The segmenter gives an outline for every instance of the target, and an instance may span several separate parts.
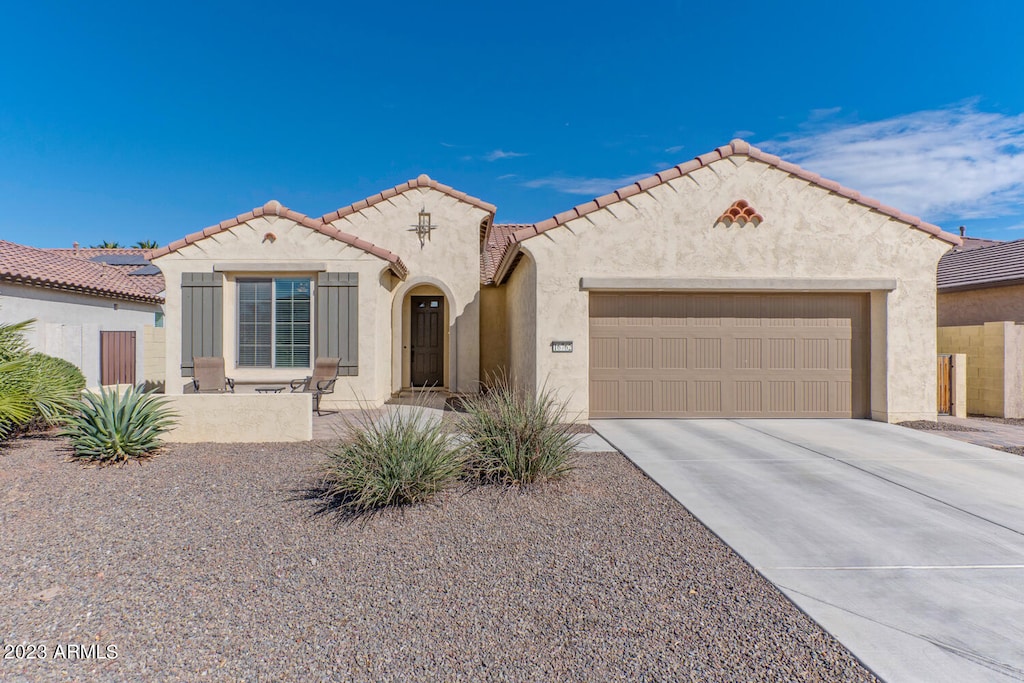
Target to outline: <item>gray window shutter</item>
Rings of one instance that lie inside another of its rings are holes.
[[[181,361],[182,377],[194,376],[193,357],[222,357],[223,309],[223,274],[216,272],[207,272],[193,273],[182,273],[182,348]]]
[[[320,357],[340,357],[339,376],[358,376],[358,273],[323,272],[318,274],[317,286],[316,347],[315,356]]]

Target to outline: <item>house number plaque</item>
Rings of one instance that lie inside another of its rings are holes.
[[[551,349],[553,353],[573,353],[573,341],[551,341]]]

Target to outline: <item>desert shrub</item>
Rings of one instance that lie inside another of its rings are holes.
[[[30,350],[24,334],[35,321],[30,320],[18,323],[0,323],[0,365],[28,354]]]
[[[129,459],[139,459],[151,455],[162,443],[160,437],[174,425],[176,416],[167,406],[167,400],[134,387],[120,393],[115,389],[109,390],[101,387],[99,393],[87,392],[75,405],[75,412],[66,418],[61,435],[69,437],[74,450],[75,457],[107,464],[123,463]]]
[[[520,486],[565,475],[571,468],[569,459],[576,449],[580,438],[568,423],[566,404],[544,387],[537,395],[517,389],[507,377],[495,377],[488,392],[463,400],[463,407],[466,414],[461,423],[461,429],[466,441],[468,475],[483,482],[505,485]]]
[[[421,405],[407,409],[391,410],[379,415],[365,408],[360,411],[359,417],[345,422],[346,435],[327,451],[327,461],[322,467],[324,498],[343,511],[358,514],[389,506],[396,506],[427,501],[460,476],[463,465],[462,447],[444,430],[440,420],[430,417]]]
[[[85,384],[85,378],[77,367],[67,361],[38,353],[30,353],[24,334],[33,321],[15,324],[0,324],[0,439],[16,431],[37,426],[58,424],[69,413]]]

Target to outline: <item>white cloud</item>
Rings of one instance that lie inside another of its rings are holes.
[[[902,210],[935,221],[952,218],[984,218],[1018,214],[1024,205],[1024,114],[1014,115],[980,112],[969,104],[946,109],[918,112],[876,122],[837,125],[817,130],[815,124],[799,135],[763,143],[764,148],[827,178],[835,180]]]
[[[685,146],[683,145],[675,145],[664,149],[664,153],[675,154],[683,150]]]
[[[747,139],[751,138],[756,134],[751,130],[742,129],[733,132],[733,138]]]
[[[535,188],[548,188],[563,193],[595,197],[600,196],[649,176],[651,174],[640,174],[617,178],[552,176],[528,181],[523,183],[524,187]]]
[[[490,162],[505,159],[523,157],[528,155],[525,153],[506,151],[499,149],[497,149],[484,156],[484,159]]]

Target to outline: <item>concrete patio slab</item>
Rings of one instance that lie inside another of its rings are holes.
[[[969,681],[1024,680],[1024,527],[1024,458],[902,427],[861,420],[612,420],[591,422],[595,429],[670,493],[887,681]]]

